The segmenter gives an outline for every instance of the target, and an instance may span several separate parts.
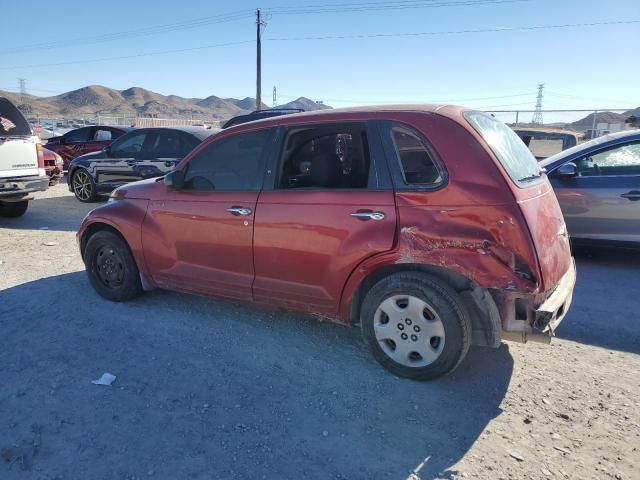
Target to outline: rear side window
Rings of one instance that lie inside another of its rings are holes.
[[[267,129],[257,131],[232,135],[213,142],[200,151],[190,160],[186,170],[185,179],[185,189],[195,191],[255,191],[260,190],[264,174],[266,158],[265,154],[271,144],[272,130]]]
[[[0,136],[31,136],[32,132],[28,123],[20,111],[10,102],[6,99],[0,97]]]
[[[479,112],[466,112],[464,116],[474,129],[481,135],[510,177],[517,185],[523,186],[541,177],[541,168],[532,153],[514,131],[501,122],[489,115]]]
[[[405,127],[399,126],[394,126],[391,131],[396,154],[400,164],[404,182],[408,185],[424,185],[428,186],[440,184],[444,179],[442,170],[437,165],[424,142],[417,133]]]
[[[280,162],[280,169],[276,189],[343,189],[366,188],[369,180],[370,158],[365,124],[348,123],[291,128],[286,132]]]

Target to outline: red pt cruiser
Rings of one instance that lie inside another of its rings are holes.
[[[431,379],[456,369],[471,345],[498,347],[502,339],[548,341],[569,308],[576,277],[563,215],[548,180],[529,151],[513,131],[489,115],[459,107],[418,105],[351,109],[295,114],[245,124],[223,131],[201,144],[166,177],[129,184],[114,191],[108,203],[90,212],[77,234],[90,282],[101,296],[114,301],[129,300],[148,289],[161,288],[254,302],[328,318],[347,324],[359,324],[375,358],[387,369],[403,377]]]

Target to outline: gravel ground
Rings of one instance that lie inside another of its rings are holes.
[[[39,195],[23,218],[0,220],[0,479],[233,479],[237,478],[424,479],[438,478],[535,479],[637,479],[640,471],[640,296],[636,293],[640,274],[639,256],[603,253],[578,259],[578,283],[573,306],[552,346],[507,344],[496,350],[474,348],[454,375],[426,384],[396,378],[379,368],[363,347],[356,330],[299,316],[163,291],[152,292],[129,304],[112,304],[98,297],[88,283],[76,245],[75,230],[90,206],[78,203],[61,184]],[[118,376],[112,386],[92,385],[105,371]]]

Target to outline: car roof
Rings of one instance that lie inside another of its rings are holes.
[[[293,124],[300,123],[307,123],[315,121],[338,121],[347,120],[351,117],[356,116],[360,118],[368,115],[375,116],[386,113],[436,113],[454,119],[459,122],[462,118],[462,113],[466,111],[473,111],[473,109],[455,105],[431,104],[389,104],[387,105],[381,105],[354,107],[308,111],[300,113],[295,113],[257,120],[230,127],[228,130],[240,130],[244,128],[248,129],[255,125],[266,126],[272,126]]]
[[[148,127],[137,127],[130,130],[175,130],[184,132],[193,135],[201,141],[221,131],[221,129],[217,128],[212,128],[208,129],[203,127],[189,126],[180,125],[178,126]]]
[[[296,113],[304,112],[304,109],[294,108],[274,108],[270,109],[266,109],[258,110],[248,113],[234,116],[224,123],[221,128],[224,129],[237,125],[255,120]]]
[[[580,144],[558,153],[540,162],[540,166],[547,169],[549,172],[563,164],[579,157],[591,151],[599,149],[635,141],[640,141],[640,130],[624,130],[619,132],[609,134],[596,138],[584,143]]]

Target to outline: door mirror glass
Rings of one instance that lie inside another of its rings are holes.
[[[577,176],[577,166],[573,162],[569,162],[564,164],[557,169],[557,176],[561,178],[569,178]]]
[[[184,174],[182,170],[175,170],[165,175],[164,180],[165,185],[169,188],[175,190],[181,190],[184,186]]]

